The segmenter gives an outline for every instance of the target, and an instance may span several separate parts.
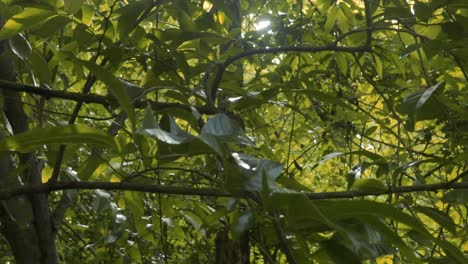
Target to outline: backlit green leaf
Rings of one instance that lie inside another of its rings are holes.
[[[29,152],[44,145],[51,144],[69,144],[73,143],[84,144],[94,144],[116,149],[116,143],[113,138],[101,130],[81,125],[68,125],[66,126],[58,126],[32,129],[26,132],[5,138],[0,141],[0,150],[16,151],[23,153]]]
[[[8,20],[4,25],[0,31],[0,40],[12,37],[14,34],[22,32],[40,24],[43,23],[57,15],[54,11],[40,7],[26,7],[23,11],[15,15]]]
[[[377,179],[356,179],[353,184],[351,188],[352,189],[360,191],[369,192],[379,192],[388,190],[388,189],[383,182]]]
[[[454,234],[455,234],[456,230],[456,228],[455,223],[454,223],[452,218],[444,212],[438,210],[434,208],[422,206],[416,206],[412,208],[416,211],[426,215],[431,218],[435,221],[442,227],[443,227]]]

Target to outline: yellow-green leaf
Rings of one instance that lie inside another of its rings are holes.
[[[12,136],[4,138],[0,141],[0,150],[15,151],[23,153],[27,153],[44,145],[51,144],[69,144],[73,143],[84,144],[94,144],[116,149],[117,146],[114,138],[105,133],[104,131],[86,126],[80,125],[67,125],[65,126],[58,126],[32,129],[26,132]]]
[[[32,27],[43,23],[56,16],[57,15],[55,12],[48,9],[36,7],[26,7],[23,11],[15,15],[8,20],[4,25],[0,31],[0,40],[9,38],[18,33],[26,30]]]
[[[375,192],[386,191],[387,189],[385,185],[382,181],[375,179],[356,179],[351,189],[367,192]]]

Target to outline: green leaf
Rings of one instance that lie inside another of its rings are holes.
[[[384,170],[388,170],[388,164],[383,157],[375,153],[364,150],[360,150],[358,151],[353,151],[345,153],[341,152],[336,152],[328,154],[320,159],[314,166],[314,168],[319,165],[328,160],[333,158],[345,155],[360,155],[365,156],[374,161],[374,164],[378,165],[384,169]]]
[[[185,31],[187,31],[196,32],[197,30],[196,25],[197,24],[193,23],[193,19],[192,16],[181,10],[179,10],[178,14],[179,18],[179,22],[181,26],[180,28]]]
[[[422,1],[415,1],[414,5],[414,9],[416,17],[421,20],[425,22],[431,17],[433,10],[429,4],[421,2]]]
[[[209,146],[217,153],[222,157],[228,155],[228,150],[221,140],[220,139],[220,138],[214,135],[208,134],[202,134],[198,136],[198,140],[199,139],[203,142]]]
[[[261,159],[257,158],[241,153],[233,153],[232,155],[234,163],[239,167],[236,169],[228,170],[226,169],[225,175],[234,179],[234,178],[238,180],[237,185],[241,190],[254,191],[261,191],[263,188],[264,181],[263,177],[266,176],[267,183],[270,188],[274,187],[275,181],[281,174],[283,168],[283,164],[273,161],[265,159]]]
[[[26,7],[23,11],[15,15],[8,20],[6,22],[0,31],[0,40],[9,38],[18,33],[29,29],[45,22],[53,17],[57,15],[54,11],[40,7]]]
[[[132,101],[136,99],[142,95],[144,90],[140,87],[135,85],[132,83],[122,79],[119,80],[122,82],[122,83],[126,92],[130,97],[130,98]]]
[[[326,201],[316,201],[314,202],[322,212],[326,212],[326,216],[332,221],[337,221],[341,219],[347,219],[353,217],[357,217],[363,222],[367,216],[382,217],[390,219],[404,224],[418,232],[426,238],[431,240],[437,244],[448,254],[462,263],[464,263],[465,259],[459,250],[448,242],[434,238],[418,220],[414,217],[404,213],[399,209],[387,204],[377,202],[362,200],[347,200],[335,201],[330,200]]]
[[[101,156],[93,152],[82,164],[80,168],[77,173],[78,178],[84,181],[88,180],[92,177],[94,173],[98,168],[99,166],[105,162]]]
[[[28,40],[21,34],[17,34],[15,35],[9,39],[9,44],[12,50],[20,59],[24,61],[28,60],[31,55],[32,51],[32,48]]]
[[[330,159],[341,156],[345,155],[345,153],[341,152],[334,152],[329,154],[328,154],[321,158],[314,167],[315,167],[321,164]]]
[[[394,254],[396,250],[391,244],[385,236],[385,234],[381,232],[379,228],[374,228],[373,224],[377,221],[373,220],[372,224],[355,220],[347,220],[339,223],[339,226],[344,230],[335,233],[331,240],[331,241],[335,241],[353,252],[361,260],[374,259],[380,256]]]
[[[330,32],[331,28],[332,29],[336,22],[338,14],[339,9],[338,8],[336,5],[332,5],[328,11],[327,14],[326,18],[327,18],[326,22],[324,26],[324,31],[326,32]]]
[[[401,113],[409,116],[410,121],[416,121],[436,119],[439,118],[439,119],[443,118],[446,114],[446,107],[443,102],[443,100],[439,100],[438,97],[443,95],[433,95],[439,87],[440,87],[441,83],[439,83],[424,91],[418,91],[410,94],[406,96],[402,103],[396,106],[396,110]]]
[[[436,90],[438,88],[439,88],[442,83],[442,82],[439,83],[425,90],[420,97],[416,105],[416,111],[419,111],[422,107],[428,100]]]
[[[460,189],[458,190],[452,190],[448,192],[443,196],[442,201],[445,203],[454,202],[452,203],[460,204],[464,204],[468,203],[468,191]]]
[[[423,227],[417,219],[403,212],[399,209],[387,204],[364,200],[346,200],[334,201],[328,200],[330,201],[317,201],[315,202],[318,207],[324,211],[329,218],[335,221],[354,216],[359,216],[372,215],[372,216],[389,218],[405,224],[422,233],[427,234],[427,230]]]
[[[382,77],[383,79],[383,64],[380,58],[379,57],[374,55],[373,58],[374,58],[375,66],[377,73],[381,79]]]
[[[367,128],[365,132],[363,133],[367,136],[371,136],[378,128],[378,126],[372,126],[368,128]]]
[[[335,240],[329,240],[321,243],[320,243],[322,248],[323,248],[331,260],[336,264],[360,264],[361,262],[358,256],[351,251],[340,243],[339,243]]]
[[[48,38],[54,35],[58,35],[58,34],[62,28],[63,28],[71,22],[73,21],[70,17],[66,16],[53,16],[45,22],[41,24],[39,28],[34,28],[34,34],[35,34],[43,38]]]
[[[388,190],[383,182],[377,179],[356,179],[353,184],[351,188],[352,189],[365,192],[379,192]]]
[[[211,135],[202,135],[196,137],[180,129],[173,118],[169,115],[164,115],[159,125],[150,107],[148,105],[143,120],[142,127],[136,132],[139,134],[151,137],[158,140],[158,148],[157,157],[164,160],[166,163],[184,156],[188,156],[218,152],[221,155],[226,152],[225,148],[218,140],[218,138]]]
[[[171,162],[180,158],[181,157],[192,156],[204,154],[215,154],[216,152],[209,146],[205,142],[195,138],[194,140],[186,143],[178,144],[169,144],[158,140],[158,148],[156,157],[162,162],[166,163]]]
[[[32,55],[29,62],[31,63],[35,77],[37,77],[41,83],[45,83],[46,84],[50,83],[51,79],[51,73],[47,62],[44,58],[37,50],[33,50]]]
[[[79,11],[81,8],[84,2],[84,0],[64,0],[64,10],[70,14],[72,15]]]
[[[335,54],[335,60],[338,66],[338,67],[343,74],[344,75],[346,75],[348,70],[348,64],[346,60],[346,55],[343,53],[339,52]]]
[[[121,39],[125,39],[129,38],[129,35],[133,29],[137,26],[136,23],[138,19],[144,10],[148,7],[146,3],[148,1],[132,1],[126,6],[121,9],[122,14],[119,18],[118,22],[118,26],[119,34]]]
[[[352,110],[352,108],[343,100],[333,95],[328,94],[314,89],[308,89],[304,91],[309,98],[311,98],[327,103],[343,107]]]
[[[276,182],[289,189],[297,191],[312,192],[314,191],[310,188],[302,184],[297,181],[286,176],[281,176],[283,177],[279,177]]]
[[[133,106],[131,102],[131,99],[126,90],[123,83],[111,73],[107,71],[102,67],[91,62],[75,59],[73,61],[88,68],[92,74],[96,76],[98,80],[102,81],[107,87],[111,93],[117,100],[122,108],[127,114],[133,126],[135,126],[136,121],[136,117]]]
[[[190,142],[194,140],[196,137],[180,129],[171,116],[167,115],[163,118],[161,122],[169,122],[169,131],[165,131],[158,125],[150,107],[147,107],[143,121],[143,127],[136,132],[144,135],[155,138],[165,143],[170,144],[181,144]]]
[[[207,123],[202,128],[201,134],[209,134],[214,135],[218,137],[223,140],[246,145],[254,145],[254,143],[247,137],[242,129],[238,123],[225,114],[217,114],[208,119]]]
[[[394,246],[401,254],[413,263],[423,263],[419,258],[418,259],[412,249],[407,245],[399,235],[395,233],[392,229],[388,227],[382,219],[378,217],[367,217],[361,222],[368,224],[375,230],[379,232],[383,237],[383,241]],[[420,234],[415,232],[413,233]]]
[[[74,143],[89,144],[94,144],[116,149],[117,146],[114,138],[102,131],[97,129],[81,125],[69,125],[65,126],[60,126],[40,128],[35,128],[23,133],[8,137],[5,138],[0,141],[0,150],[17,151],[17,152],[26,153],[45,145],[50,144],[70,144]]]
[[[414,206],[413,209],[417,212],[424,214],[427,216],[431,218],[435,221],[442,227],[446,229],[453,234],[456,234],[456,226],[451,217],[444,212],[438,210],[434,208],[422,206]]]

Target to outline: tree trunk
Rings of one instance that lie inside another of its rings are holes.
[[[40,263],[54,264],[58,263],[58,258],[52,234],[52,229],[47,194],[38,194],[27,197],[25,196],[16,197],[1,203],[0,210],[1,232],[8,241],[16,263],[21,264],[25,263],[30,264]],[[41,183],[42,171],[42,167],[41,163],[33,153],[29,153],[20,155],[18,165],[13,162],[12,154],[4,151],[0,156],[0,187],[12,187],[23,184],[22,182],[34,183],[36,184]],[[28,119],[23,109],[21,97],[18,92],[1,90],[3,99],[3,109],[7,121],[11,127],[14,134],[25,132],[29,128]],[[0,41],[0,79],[11,81],[16,81],[15,75],[14,66],[8,55],[6,41]],[[0,16],[0,29],[3,24]],[[25,168],[20,170],[17,168]]]
[[[243,232],[238,240],[234,240],[229,237],[229,227],[227,226],[221,230],[217,233],[215,241],[216,253],[216,264],[250,264],[250,248],[249,243],[248,232]]]

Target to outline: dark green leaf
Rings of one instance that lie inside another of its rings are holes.
[[[454,234],[456,233],[456,226],[451,217],[444,212],[438,210],[434,208],[422,206],[416,206],[412,208],[417,212],[424,214],[429,217],[433,219],[435,221],[442,227],[446,229]]]
[[[35,75],[41,83],[47,84],[50,83],[51,79],[51,73],[47,62],[44,58],[37,50],[33,50],[32,55],[30,59],[30,62],[32,66]]]
[[[79,11],[81,8],[83,4],[84,0],[64,0],[64,7],[65,11],[72,15]]]
[[[451,202],[459,204],[464,204],[468,203],[468,193],[466,190],[460,189],[458,190],[452,190],[448,192],[443,196],[442,201],[446,203]]]
[[[144,10],[149,7],[145,4],[149,1],[132,1],[126,6],[121,9],[122,14],[119,18],[118,22],[118,26],[119,34],[121,39],[127,39],[132,30],[137,26],[136,24],[138,19]]]
[[[232,156],[234,161],[239,168],[234,171],[226,171],[227,177],[233,177],[238,178],[240,186],[242,190],[253,191],[261,191],[263,188],[263,178],[265,174],[267,177],[268,185],[271,189],[274,185],[276,179],[280,176],[283,166],[281,163],[269,160],[264,159],[260,159],[240,153],[233,153]],[[240,175],[236,174],[240,173]]]
[[[169,131],[165,131],[161,129],[156,120],[152,112],[151,108],[147,107],[145,115],[143,122],[143,127],[138,130],[138,133],[151,137],[155,138],[165,143],[170,144],[181,144],[190,142],[194,140],[196,137],[180,129],[171,116],[167,116],[161,121],[167,121],[169,124]]]
[[[253,143],[245,134],[245,133],[237,122],[225,114],[218,114],[208,119],[208,122],[204,125],[202,129],[201,134],[209,134],[214,135],[224,140],[247,145],[253,145]]]
[[[439,83],[425,90],[421,95],[416,105],[415,111],[419,111],[423,106],[436,90],[437,89],[439,88],[442,83]]]
[[[415,92],[410,94],[405,98],[401,104],[396,106],[396,110],[401,113],[409,116],[410,120],[417,121],[435,119],[439,118],[440,119],[444,118],[446,113],[445,111],[446,107],[434,94],[439,85],[435,85],[427,90]]]
[[[21,34],[17,34],[10,38],[9,43],[12,50],[19,58],[23,60],[27,60],[31,55],[32,51],[32,48],[28,40]]]

